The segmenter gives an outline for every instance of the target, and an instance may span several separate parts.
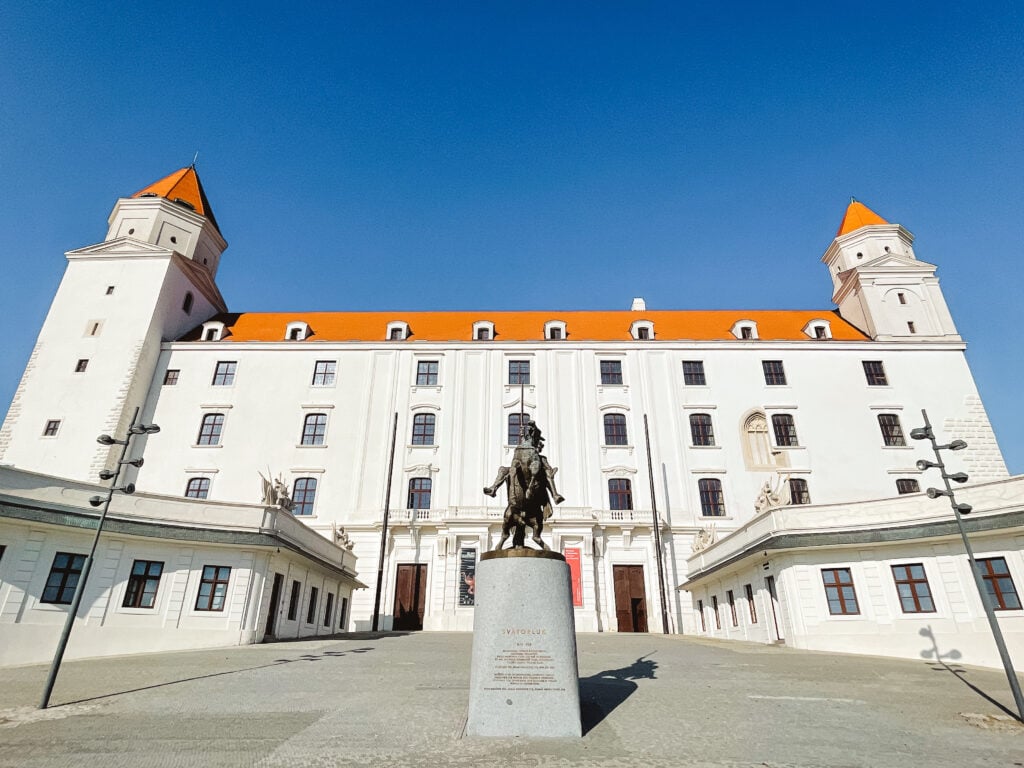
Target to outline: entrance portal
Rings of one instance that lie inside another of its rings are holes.
[[[392,630],[417,631],[423,629],[423,623],[426,589],[426,580],[427,566],[423,564],[397,564],[395,599],[393,613]]]
[[[283,574],[275,573],[272,588],[271,596],[265,629],[264,637],[275,637],[276,625],[277,617],[280,605],[280,597],[284,578]]]
[[[617,623],[619,632],[648,632],[647,613],[644,580],[643,565],[614,565],[613,570],[613,575]]]

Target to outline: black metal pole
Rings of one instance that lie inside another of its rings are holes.
[[[139,412],[138,406],[133,415],[111,483],[106,496],[89,553],[86,557],[62,631],[49,672],[44,691],[38,709],[47,708],[77,614],[84,595],[94,556],[113,494],[116,485],[133,436],[131,429],[136,423]]]
[[[382,529],[375,596],[374,609],[372,621],[372,631],[377,631],[379,626],[380,609],[387,539],[388,535],[390,500],[395,450],[396,446],[398,412],[394,412],[393,428],[387,477]]]
[[[644,414],[645,439],[648,463],[652,510],[652,522],[654,534],[654,544],[656,551],[656,557],[659,585],[659,600],[661,611],[663,630],[663,634],[670,634],[665,593],[665,584],[660,527],[660,523],[657,510],[653,468],[653,460],[650,445],[648,419],[647,414]]]
[[[968,557],[971,571],[1007,677],[1016,705],[1018,719],[1024,721],[1024,697],[989,596],[976,562],[972,548],[963,525],[961,512],[954,495],[945,466],[926,411],[922,408],[922,414],[931,445],[936,458],[937,467],[942,475],[947,495],[950,501],[961,537]]]

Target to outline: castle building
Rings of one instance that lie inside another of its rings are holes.
[[[941,435],[966,438],[970,447],[950,457],[950,469],[967,471],[973,484],[1006,483],[1007,472],[932,264],[917,259],[911,233],[852,200],[824,257],[838,310],[650,310],[637,298],[629,310],[524,312],[231,312],[215,281],[226,244],[195,169],[190,166],[116,202],[105,241],[66,253],[68,266],[0,432],[0,463],[87,484],[117,460],[113,448],[95,443],[96,434],[124,432],[136,408],[163,431],[139,438],[146,464],[129,472],[141,493],[198,504],[266,505],[259,474],[284,481],[294,518],[358,558],[358,578],[370,588],[355,590],[344,630],[370,628],[385,507],[389,510],[381,604],[383,629],[471,630],[475,562],[498,538],[505,503],[482,492],[510,457],[525,419],[539,424],[564,502],[555,508],[544,535],[571,563],[577,629],[584,631],[663,631],[714,634],[693,589],[707,589],[709,556],[734,533],[777,509],[800,511],[803,525],[855,523],[818,508],[857,518],[858,504],[898,509],[931,505],[917,460],[931,456],[908,436],[926,408]],[[784,584],[759,582],[740,596],[767,607]],[[1018,544],[1007,556],[1018,585],[1024,577]],[[265,611],[289,612],[287,595],[266,601]],[[275,637],[273,615],[259,619]]]

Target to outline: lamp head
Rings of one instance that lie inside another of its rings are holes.
[[[949,450],[957,451],[962,450],[968,447],[966,442],[962,440],[958,439],[951,442],[947,446]]]
[[[968,481],[969,477],[966,473],[962,472],[958,472],[947,476],[949,480],[952,480],[958,483],[964,483]]]
[[[137,468],[142,466],[144,463],[144,459],[140,457],[136,459],[130,460],[126,460],[119,462],[119,463],[133,466]]]
[[[925,459],[921,459],[916,462],[916,467],[920,470],[924,471],[930,468],[934,468],[939,466],[939,464],[935,462]]]
[[[133,483],[129,483],[124,486],[116,489],[128,495],[135,493],[135,486]]]
[[[146,434],[154,434],[160,431],[160,427],[154,424],[137,424],[130,427],[130,432],[137,435]]]
[[[966,515],[971,513],[973,508],[970,504],[964,503],[959,503],[955,506],[960,515]]]
[[[90,506],[97,507],[101,505],[105,502],[105,498],[100,496],[94,496],[89,499]]]
[[[928,427],[913,428],[910,433],[911,438],[915,440],[932,439],[934,438],[932,430]]]
[[[106,434],[102,434],[96,438],[97,442],[104,445],[113,445],[116,441],[110,435]]]
[[[99,471],[99,478],[102,480],[107,480],[111,479],[115,476],[115,472],[111,470],[105,470],[107,469]]]
[[[926,494],[930,499],[934,499],[940,496],[951,496],[950,492],[942,490],[937,489],[932,487],[926,490]]]

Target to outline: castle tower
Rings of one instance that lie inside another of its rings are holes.
[[[900,225],[890,223],[858,201],[851,200],[833,242],[821,258],[829,268],[834,287],[833,301],[838,305],[840,315],[876,340],[908,339],[954,341],[960,340],[939,285],[935,265],[917,260],[913,248],[913,235]]]
[[[194,166],[181,169],[127,198],[118,199],[108,220],[109,229],[103,242],[67,252],[67,267],[0,432],[0,461],[20,468],[94,482],[100,470],[115,460],[112,449],[95,442],[100,433],[123,435],[136,407],[142,406],[150,386],[162,343],[175,338],[227,308],[214,280],[221,253],[227,248]]]

